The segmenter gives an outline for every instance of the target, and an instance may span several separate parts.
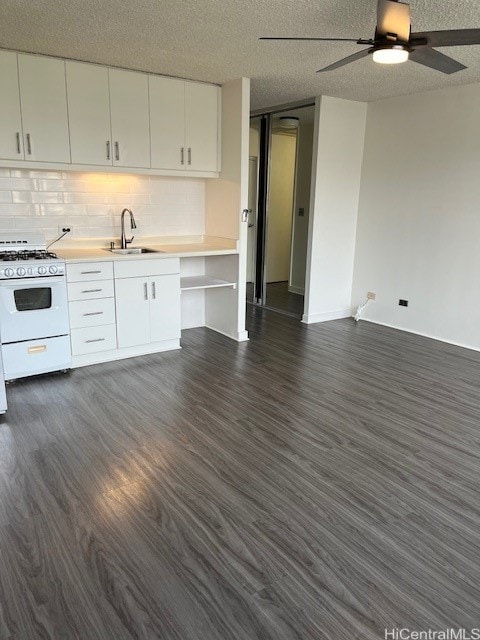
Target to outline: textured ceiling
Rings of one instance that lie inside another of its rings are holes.
[[[480,46],[452,48],[443,51],[468,66],[467,70],[448,76],[413,63],[387,67],[376,64],[368,57],[344,68],[323,74],[316,74],[315,70],[359,50],[354,43],[261,42],[257,38],[262,35],[373,37],[376,14],[376,0],[249,0],[106,0],[1,0],[0,47],[41,53],[218,83],[241,76],[252,77],[252,109],[266,107],[322,94],[366,101],[442,87],[480,82]],[[480,27],[480,4],[478,0],[411,0],[413,31]]]

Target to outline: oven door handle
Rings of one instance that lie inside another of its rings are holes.
[[[50,285],[66,282],[65,276],[38,276],[40,277],[24,278],[17,278],[6,280],[0,280],[0,286],[12,288],[23,288],[35,286],[42,287],[47,287]]]

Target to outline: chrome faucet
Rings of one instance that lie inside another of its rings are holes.
[[[125,232],[125,214],[128,213],[130,217],[130,226],[132,230],[137,228],[133,214],[131,210],[125,207],[121,214],[121,249],[126,249],[128,244],[133,243],[134,236],[131,237],[131,239],[127,240]]]

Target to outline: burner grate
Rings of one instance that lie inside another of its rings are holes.
[[[59,258],[55,253],[49,251],[43,250],[34,250],[22,249],[24,250],[16,251],[13,250],[0,253],[0,261],[17,261],[24,260],[22,261],[35,260],[57,259]]]

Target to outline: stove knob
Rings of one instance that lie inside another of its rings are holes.
[[[47,273],[47,268],[44,266],[40,266],[39,265],[38,270],[39,275],[43,275]]]
[[[21,267],[20,267],[16,269],[16,272],[18,276],[23,276],[27,273],[26,272],[25,268]]]
[[[52,266],[49,267],[49,273],[52,274],[53,274],[57,273],[58,269],[57,266],[52,265]]]
[[[7,277],[12,277],[14,274],[14,270],[11,268],[6,268],[4,272],[6,278]]]

